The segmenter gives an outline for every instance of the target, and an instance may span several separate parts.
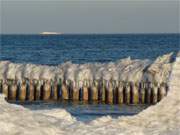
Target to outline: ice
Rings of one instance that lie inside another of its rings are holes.
[[[85,123],[78,121],[73,117],[65,110],[61,109],[57,109],[37,111],[37,112],[29,110],[21,106],[10,104],[6,102],[3,95],[0,95],[0,135],[9,135],[13,134],[24,135],[59,135],[63,134],[68,135],[82,135],[86,134],[91,135],[97,134],[98,135],[104,134],[113,135],[159,135],[179,135],[180,133],[180,82],[180,60],[179,62],[180,57],[177,57],[175,62],[173,63],[170,76],[168,78],[168,82],[170,89],[167,96],[157,104],[150,107],[138,114],[134,116],[125,116],[119,117],[115,119],[109,116],[105,116],[94,120],[88,123]],[[163,66],[161,62],[161,66],[155,66],[155,69]],[[1,62],[1,64],[1,70],[3,67]],[[167,61],[164,63],[168,63]]]
[[[0,61],[0,79],[4,80],[9,79],[14,79],[21,80],[25,79],[48,80],[69,80],[73,82],[75,86],[81,87],[84,81],[88,81],[89,83],[93,83],[94,80],[104,80],[108,81],[112,80],[119,81],[126,81],[137,82],[146,81],[162,83],[163,82],[167,82],[168,77],[169,77],[173,62],[171,61],[172,57],[172,53],[162,56],[158,57],[154,62],[149,60],[143,60],[135,59],[133,60],[130,58],[123,59],[115,62],[103,63],[97,63],[75,64],[70,63],[72,62],[67,62],[57,66],[38,65],[30,64],[20,64],[12,63],[8,61]]]

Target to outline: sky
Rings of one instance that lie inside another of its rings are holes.
[[[9,34],[33,34],[40,33],[44,31],[56,32],[69,33],[179,33],[180,29],[179,25],[180,23],[180,1],[178,0],[108,0],[53,0],[0,0],[0,12],[1,18],[0,22],[1,24],[0,33]]]

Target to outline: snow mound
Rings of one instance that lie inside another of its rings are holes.
[[[97,134],[120,135],[161,135],[179,135],[180,133],[180,89],[180,56],[178,56],[173,64],[169,81],[170,90],[167,96],[162,101],[155,105],[148,108],[137,115],[125,117],[121,117],[114,119],[109,116],[99,118],[88,123],[85,123],[78,121],[70,115],[67,111],[60,109],[56,109],[40,111],[34,112],[23,107],[7,103],[4,99],[3,95],[0,96],[0,128],[1,126],[0,134],[5,135],[17,134],[20,135],[59,135],[63,134],[70,135],[82,135],[86,134],[91,135]]]

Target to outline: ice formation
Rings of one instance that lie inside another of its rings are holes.
[[[97,63],[77,64],[73,64],[70,62],[65,63],[57,66],[37,65],[31,64],[15,64],[8,61],[0,61],[0,78],[1,80],[12,79],[21,80],[25,78],[29,79],[46,80],[68,80],[72,81],[79,86],[81,86],[83,81],[87,81],[91,83],[95,80],[104,80],[111,81],[109,80],[121,81],[125,81],[140,82],[144,81],[157,82],[161,83],[163,82],[167,82],[172,66],[172,61],[171,61],[173,52],[157,58],[154,62],[149,60],[141,60],[137,59],[133,60],[129,58],[123,59],[115,62],[105,63]]]
[[[180,135],[180,93],[179,89],[180,85],[180,54],[179,54],[172,66],[171,75],[170,75],[168,83],[170,87],[170,90],[167,96],[162,101],[155,105],[148,108],[137,115],[133,116],[125,117],[121,117],[114,119],[109,116],[99,118],[88,123],[85,123],[78,121],[74,118],[67,112],[61,109],[57,109],[49,110],[34,112],[23,107],[7,103],[4,99],[3,95],[0,96],[0,134],[5,135],[11,134],[28,135],[59,135],[63,134],[70,135],[82,135],[87,134],[92,135],[96,134],[121,135],[130,135],[128,134],[137,135]],[[157,63],[151,64],[148,73],[154,73],[154,71],[158,71],[160,75],[165,73],[157,69],[166,68],[163,64],[168,64],[167,60],[159,59],[158,58]],[[0,66],[4,68],[8,74],[16,72],[9,69],[7,71],[7,67],[9,67],[17,66],[18,69],[25,67],[14,64],[8,65],[12,63],[7,64],[8,62],[3,63],[10,66]],[[47,71],[52,71],[52,68],[46,67]],[[121,62],[130,64],[126,60]],[[38,67],[33,65],[29,67],[37,68]],[[41,70],[37,69],[36,68],[36,72]],[[77,65],[73,65],[75,69]],[[82,74],[85,73],[80,70]],[[31,74],[31,70],[26,70],[29,71]],[[101,70],[100,68],[97,69]],[[2,71],[1,76],[2,78]]]

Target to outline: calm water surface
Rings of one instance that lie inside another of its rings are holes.
[[[66,111],[67,111],[78,120],[85,122],[88,122],[95,119],[99,117],[106,116],[108,115],[114,118],[116,118],[120,116],[129,116],[134,115],[138,113],[148,107],[148,105],[112,105],[104,104],[92,103],[76,102],[70,102],[66,101],[62,102],[48,102],[36,101],[34,102],[23,102],[25,103],[16,102],[16,104],[19,104],[34,111],[38,111],[54,109],[60,108],[62,109],[66,109]]]
[[[32,63],[39,64],[56,65],[62,63],[66,61],[71,61],[74,63],[101,62],[107,62],[114,61],[130,56],[133,58],[143,59],[147,58],[152,60],[161,55],[171,52],[177,52],[180,48],[180,34],[122,34],[90,35],[86,34],[86,35],[29,35],[1,35],[1,47],[0,60],[8,60],[13,62],[24,63]]]

